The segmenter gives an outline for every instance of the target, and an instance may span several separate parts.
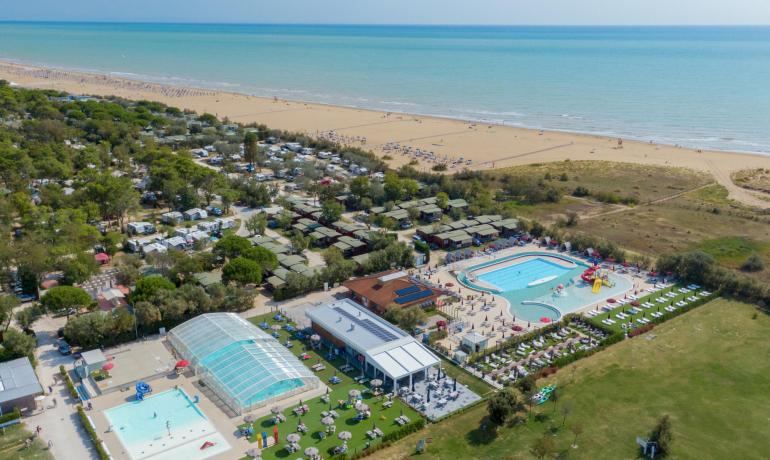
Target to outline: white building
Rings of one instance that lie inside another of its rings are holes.
[[[440,364],[439,359],[416,339],[364,307],[349,299],[332,302],[307,310],[306,314],[315,332],[320,335],[326,344],[331,344],[347,357],[349,362],[363,369],[364,373],[372,378],[382,379],[386,386],[393,386],[395,391],[400,386],[411,385],[413,381],[425,380],[429,369]]]

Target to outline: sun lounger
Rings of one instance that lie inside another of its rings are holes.
[[[698,294],[702,297],[705,296],[708,296],[712,294],[708,291],[704,291],[706,290],[702,291]]]
[[[686,302],[682,301],[680,301],[675,304],[678,307],[682,307],[686,305]]]
[[[667,303],[668,301],[668,300],[662,297],[660,297],[656,299],[657,304],[658,303]]]
[[[656,318],[663,316],[663,313],[659,312],[653,312],[651,315]]]
[[[678,297],[676,296],[678,295],[672,292],[668,292],[666,295],[667,297],[672,298]]]
[[[670,312],[673,312],[677,309],[672,306],[669,306],[665,307],[665,309],[666,310]]]
[[[687,301],[692,302],[697,300],[697,297],[693,296],[691,296],[687,298]]]

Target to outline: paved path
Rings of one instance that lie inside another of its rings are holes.
[[[38,360],[37,373],[46,393],[50,384],[53,388],[53,393],[47,397],[44,403],[46,409],[24,420],[32,431],[37,425],[42,428],[41,437],[44,442],[53,441],[52,453],[57,460],[84,460],[91,459],[98,460],[98,456],[87,434],[83,428],[76,410],[76,402],[70,398],[66,385],[59,375],[59,366],[63,364],[68,370],[72,368],[73,360],[72,356],[62,356],[56,348],[56,331],[66,323],[66,318],[51,318],[46,316],[38,320],[33,326],[36,332],[38,343],[36,354]],[[53,401],[54,397],[58,403],[54,406]]]

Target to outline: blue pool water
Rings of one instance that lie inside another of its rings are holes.
[[[201,365],[207,368],[220,382],[242,407],[246,407],[279,396],[305,385],[301,378],[285,378],[282,371],[269,368],[264,364],[271,362],[267,359],[261,360],[249,361],[249,369],[244,369],[241,363],[245,351],[255,356],[269,356],[270,351],[252,340],[242,340],[226,346],[211,354],[201,361]]]
[[[511,314],[522,320],[538,324],[543,317],[555,322],[565,314],[576,311],[588,305],[603,301],[610,297],[621,295],[633,287],[632,281],[615,273],[608,274],[613,286],[603,286],[598,294],[593,293],[591,287],[580,279],[580,274],[590,266],[580,260],[560,255],[535,252],[528,252],[474,265],[465,271],[469,273],[497,264],[507,264],[501,268],[476,276],[487,285],[494,285],[497,289],[489,289],[470,280],[461,272],[457,279],[466,286],[476,290],[490,292],[509,301]],[[566,267],[550,260],[554,257],[574,263],[574,268]],[[528,286],[534,281],[554,276],[555,278],[540,284]],[[523,258],[530,258],[523,262],[515,262]],[[565,287],[561,290],[556,289],[559,284]]]
[[[182,390],[171,390],[147,397],[142,401],[134,401],[106,410],[105,415],[113,429],[127,449],[142,456],[144,448],[148,452],[179,444],[167,436],[169,431],[180,441],[184,438],[195,438],[215,431],[205,416]]]
[[[557,277],[571,270],[571,269],[545,259],[539,258],[534,258],[521,263],[505,266],[495,270],[479,275],[478,279],[495,286],[502,291],[510,291],[527,288],[529,284],[538,280],[553,276]]]

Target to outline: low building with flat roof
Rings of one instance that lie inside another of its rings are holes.
[[[413,337],[350,299],[343,299],[318,306],[306,311],[306,316],[310,319],[313,330],[327,343],[335,347],[365,374],[371,378],[382,379],[385,385],[397,390],[399,386],[410,385],[417,381],[425,380],[430,369],[440,364],[439,359]]]
[[[22,412],[35,409],[36,405],[35,397],[43,394],[43,389],[33,368],[30,361],[27,357],[23,357],[16,359],[0,363],[0,408],[3,413],[7,413],[18,407]]]
[[[422,306],[434,303],[443,293],[439,290],[423,284],[409,277],[407,273],[402,271],[389,271],[345,281],[343,285],[350,291],[354,300],[361,303],[366,307],[380,314],[384,313],[389,306],[394,304],[404,308],[416,305]]]

